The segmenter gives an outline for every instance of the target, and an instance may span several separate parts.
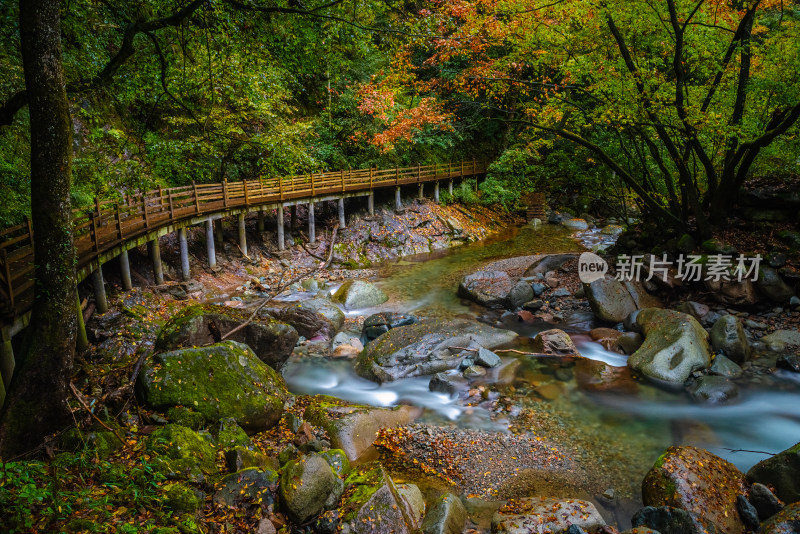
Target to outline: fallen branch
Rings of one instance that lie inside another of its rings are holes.
[[[540,357],[562,357],[575,356],[570,354],[555,354],[541,353],[529,352],[521,351],[513,349],[500,349],[493,352],[498,353],[513,353],[523,355],[535,356]]]
[[[307,277],[311,274],[326,268],[330,262],[332,257],[333,246],[339,226],[336,225],[333,231],[328,259],[322,264],[305,272],[292,280],[278,287],[276,291],[271,295],[267,297],[258,305],[250,316],[242,323],[221,337],[221,341],[223,341],[242,329],[252,322],[264,306],[291,285]]]
[[[324,264],[319,269],[326,269],[330,264],[333,256],[335,241],[338,233],[339,225],[338,224],[334,226],[331,236],[328,255],[327,259]]]
[[[733,453],[740,452],[747,452],[752,453],[763,454],[771,456],[775,456],[776,454],[777,453],[773,453],[764,451],[752,450],[741,449],[737,449],[723,448],[726,450]]]
[[[114,434],[119,440],[123,447],[126,446],[126,441],[120,436],[116,430],[109,426],[98,417],[91,409],[81,394],[74,385],[74,384],[70,382],[70,387],[74,395],[84,409],[103,427]]]

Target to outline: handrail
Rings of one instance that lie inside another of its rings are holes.
[[[124,202],[97,200],[91,209],[73,209],[74,242],[80,269],[94,262],[104,253],[131,240],[176,223],[207,215],[266,204],[315,198],[321,196],[372,191],[381,188],[468,177],[485,173],[487,165],[484,161],[462,161],[454,167],[450,162],[430,165],[409,167],[353,169],[280,177],[262,177],[241,182],[228,182],[161,188],[126,196]],[[33,233],[29,219],[26,222],[0,231],[0,310],[10,307],[16,317],[29,311],[34,280]]]

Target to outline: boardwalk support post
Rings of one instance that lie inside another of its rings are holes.
[[[452,177],[449,181],[448,186],[448,192],[450,197],[454,196],[453,195],[453,181]]]
[[[314,202],[310,202],[308,205],[308,227],[309,243],[313,244],[316,242],[315,233],[315,221]]]
[[[209,267],[213,270],[216,266],[215,243],[214,227],[213,220],[209,217],[206,221],[206,235],[207,251]]]
[[[105,290],[102,269],[101,265],[99,263],[97,267],[92,273],[92,280],[94,291],[97,312],[102,314],[108,312],[108,303]]]
[[[78,327],[78,332],[76,342],[76,348],[78,352],[82,352],[88,349],[89,343],[87,334],[80,299],[76,292],[76,308]]]
[[[440,193],[440,189],[439,182],[438,181],[435,182],[434,193],[434,201],[437,205],[439,202]]]
[[[187,281],[189,280],[191,275],[188,250],[188,241],[185,227],[178,230],[178,231],[181,265],[181,270],[182,280]]]
[[[284,205],[279,205],[277,209],[277,244],[279,252],[285,250],[284,229]]]
[[[396,186],[395,191],[395,209],[398,210],[402,209],[401,199],[401,195],[400,186]]]
[[[241,212],[238,216],[238,226],[239,244],[242,254],[247,257],[248,253],[246,237],[246,233],[245,214]]]
[[[344,198],[340,198],[338,201],[338,205],[339,225],[340,229],[346,228],[346,218],[345,213]]]
[[[424,197],[424,184],[422,183],[419,184],[419,189],[418,196],[419,200],[422,200]]]
[[[221,217],[213,221],[214,227],[214,233],[215,245],[222,247],[224,234],[223,233],[223,222]]]
[[[120,267],[120,271],[122,282],[123,289],[126,291],[132,290],[132,283],[129,260],[129,257],[127,249],[123,249],[119,257]]]
[[[159,239],[157,237],[148,243],[149,254],[153,265],[153,271],[155,283],[157,285],[162,285],[164,282],[162,261],[161,260]]]
[[[257,232],[262,234],[265,230],[265,214],[263,210],[259,210],[258,212],[257,227]]]
[[[374,191],[370,191],[369,195],[368,196],[368,211],[370,216],[374,216],[375,211],[374,208]]]
[[[2,347],[0,347],[0,374],[2,378],[0,381],[0,388],[4,388],[0,393],[0,406],[2,406],[2,397],[4,397],[4,391],[7,391],[12,377],[15,366],[15,358],[10,333],[8,328],[4,328],[2,331]]]

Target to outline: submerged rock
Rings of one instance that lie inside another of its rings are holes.
[[[739,392],[738,387],[732,381],[725,377],[721,376],[703,376],[690,386],[689,393],[695,400],[708,402],[714,404],[722,404],[738,396]]]
[[[429,390],[435,392],[445,393],[449,395],[454,395],[466,391],[469,387],[469,381],[459,372],[454,370],[438,373],[433,376],[429,384]]]
[[[373,284],[365,281],[357,280],[348,280],[333,294],[332,301],[341,304],[348,310],[373,307],[382,304],[388,300],[388,298],[385,293]]]
[[[492,532],[503,532],[509,534],[529,534],[533,532],[563,532],[573,525],[586,529],[594,529],[607,525],[591,502],[573,499],[560,499],[545,497],[533,497],[510,501],[499,509],[492,518]]]
[[[185,308],[167,322],[159,333],[155,343],[156,349],[164,351],[207,345],[220,341],[221,337],[247,321],[249,314],[241,310],[218,306],[193,305]],[[227,339],[248,345],[259,359],[276,370],[280,370],[294,348],[299,337],[298,332],[291,326],[268,317],[256,319]]]
[[[154,355],[146,360],[137,381],[137,395],[147,407],[161,410],[180,405],[191,407],[204,416],[207,422],[215,422],[229,417],[248,432],[253,433],[271,428],[280,419],[285,401],[289,396],[282,378],[274,369],[263,362],[244,344],[232,340],[206,347],[178,350]]]
[[[405,405],[389,408],[380,408],[369,406],[349,404],[333,397],[321,396],[316,396],[306,409],[303,417],[313,425],[323,427],[329,435],[333,447],[344,451],[348,459],[352,461],[360,457],[375,441],[378,431],[382,428],[398,426],[410,423],[419,416],[421,410],[416,407]]]
[[[800,502],[800,442],[774,456],[761,461],[751,468],[747,474],[748,480],[766,485],[774,489],[775,495],[786,503]]]
[[[745,493],[746,487],[744,476],[735,466],[703,449],[693,447],[683,446],[669,448],[656,462],[654,466],[646,475],[642,484],[642,496],[644,505],[655,507],[669,506],[687,511],[710,521],[724,534],[742,534],[745,529],[737,511],[737,497]],[[656,525],[647,524],[652,528],[661,529]]]
[[[390,312],[382,312],[370,316],[365,319],[362,329],[361,340],[362,344],[366,345],[369,341],[373,340],[392,329],[402,326],[407,326],[415,323],[419,320],[416,316]]]
[[[459,368],[461,361],[468,355],[462,349],[474,343],[490,350],[508,344],[518,336],[514,332],[498,329],[469,319],[452,319],[447,321],[435,320],[424,320],[412,325],[394,328],[370,344],[359,356],[356,363],[356,370],[360,376],[382,383],[408,377],[430,375],[440,372]]]
[[[544,274],[551,271],[555,271],[568,261],[577,257],[577,254],[549,254],[539,259],[529,266],[522,276],[529,277],[539,274]]]
[[[645,334],[645,339],[641,347],[629,357],[628,364],[631,368],[649,378],[673,384],[683,384],[693,371],[707,367],[712,363],[708,345],[708,334],[692,316],[675,311],[655,308],[640,310],[635,321]]]

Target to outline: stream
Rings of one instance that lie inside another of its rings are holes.
[[[800,441],[800,381],[795,374],[781,372],[740,383],[740,396],[728,405],[707,405],[694,402],[682,391],[667,391],[636,380],[617,388],[591,388],[578,379],[593,367],[590,361],[602,362],[613,368],[625,368],[627,357],[607,350],[586,335],[594,323],[590,311],[568,312],[564,323],[533,325],[503,320],[500,314],[457,298],[456,290],[461,277],[491,261],[524,255],[582,251],[604,239],[595,230],[585,234],[580,241],[560,226],[546,225],[540,228],[524,227],[508,231],[481,242],[402,259],[382,267],[376,283],[391,297],[380,309],[360,310],[349,314],[366,315],[387,309],[433,318],[462,317],[475,318],[517,331],[524,342],[542,330],[556,327],[568,332],[587,362],[561,362],[556,359],[535,359],[524,356],[503,358],[503,365],[489,373],[484,383],[501,396],[512,399],[513,409],[502,412],[479,403],[476,407],[428,389],[429,376],[378,385],[355,374],[352,361],[316,358],[290,359],[283,371],[290,390],[298,394],[328,394],[353,402],[381,406],[412,403],[425,409],[420,422],[497,432],[528,431],[544,434],[572,452],[586,470],[598,476],[600,487],[613,487],[619,496],[638,502],[642,478],[665,448],[674,444],[701,446],[728,460],[744,471],[771,453],[778,452]],[[528,426],[514,419],[526,410]]]

